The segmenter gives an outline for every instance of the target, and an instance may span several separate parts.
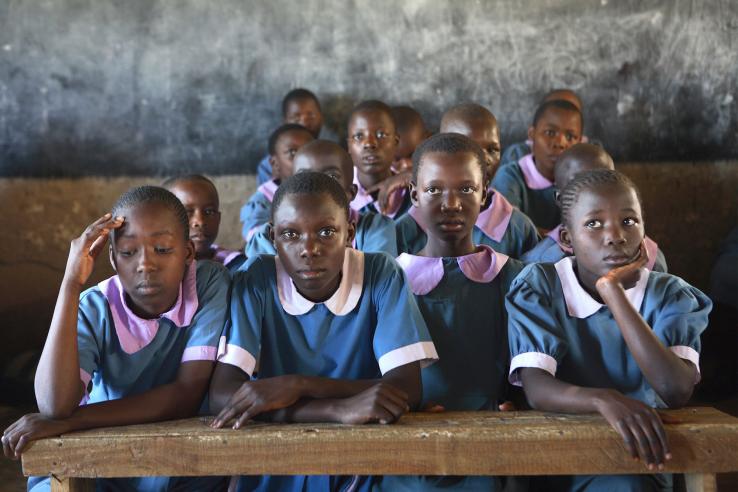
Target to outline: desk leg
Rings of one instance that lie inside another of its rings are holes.
[[[51,492],[94,492],[95,488],[95,479],[91,478],[57,478],[51,475],[50,479],[51,485]]]
[[[716,474],[703,473],[705,474],[698,473],[684,474],[686,488],[687,492],[717,492],[716,478]]]

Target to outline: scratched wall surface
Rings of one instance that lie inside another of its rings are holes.
[[[537,100],[549,88],[569,86],[580,92],[586,104],[587,133],[600,139],[617,160],[664,161],[738,157],[738,69],[738,2],[731,0],[549,0],[533,2],[424,0],[324,1],[257,1],[74,0],[38,1],[7,0],[0,7],[0,176],[162,175],[195,171],[221,175],[251,172],[264,151],[267,135],[280,121],[279,104],[284,93],[298,85],[313,89],[322,98],[330,129],[341,135],[349,109],[358,99],[375,98],[417,106],[433,127],[445,108],[470,99],[488,105],[500,118],[504,142],[522,138]]]

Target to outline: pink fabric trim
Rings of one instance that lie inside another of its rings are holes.
[[[489,245],[479,245],[479,251],[472,254],[458,257],[457,261],[461,270],[468,279],[480,283],[488,283],[495,279],[509,258],[509,257],[503,254],[495,252]]]
[[[653,270],[655,263],[657,259],[658,251],[658,246],[656,242],[655,242],[647,236],[644,236],[644,242],[645,248],[647,252],[649,260],[646,266],[647,270]]]
[[[251,240],[251,238],[260,230],[263,225],[263,224],[255,226],[250,229],[249,229],[246,235],[246,241]]]
[[[536,167],[532,154],[527,154],[518,161],[518,164],[523,174],[526,184],[528,188],[536,190],[549,188],[555,184],[541,174]]]
[[[354,249],[346,248],[342,271],[342,278],[338,288],[329,299],[323,303],[329,311],[338,316],[346,315],[356,307],[360,299],[363,290],[364,272],[364,253]],[[301,295],[298,291],[289,275],[284,270],[278,257],[275,258],[278,295],[282,307],[287,313],[295,316],[304,314],[310,311],[316,303],[312,302]]]
[[[210,247],[214,252],[214,260],[226,266],[232,261],[243,253],[239,251],[231,250],[222,248],[215,244]]]
[[[277,184],[273,179],[264,183],[257,188],[257,191],[261,192],[265,196],[269,202],[272,202],[275,193],[278,188]]]
[[[219,348],[217,358],[218,362],[226,363],[238,367],[250,376],[252,376],[256,365],[256,360],[254,356],[246,350],[237,345],[231,344],[220,344],[223,346]],[[221,339],[224,340],[225,336]]]
[[[438,355],[432,341],[426,341],[422,342],[417,342],[388,352],[379,358],[378,362],[382,376],[391,370],[406,364],[418,361],[421,361],[421,367],[426,367],[430,365],[438,359]]]
[[[517,369],[527,367],[538,368],[546,371],[555,377],[557,366],[556,359],[547,354],[536,352],[528,352],[519,354],[512,359],[508,378],[510,383],[516,386],[523,386]]]
[[[367,193],[358,180],[356,173],[354,174],[354,182],[357,186],[357,195],[349,206],[353,209],[358,211],[367,205],[375,203],[375,199],[371,195]],[[400,188],[393,193],[390,197],[388,211],[383,214],[393,219],[401,207],[406,192],[407,192],[406,188]],[[377,208],[375,204],[375,209],[379,212]]]
[[[84,394],[78,406],[86,405],[89,400],[89,393],[87,389],[90,381],[91,381],[91,375],[87,372],[84,369],[80,368],[80,378],[83,384]]]
[[[187,268],[174,306],[167,312],[154,319],[143,319],[134,314],[126,304],[123,288],[117,275],[99,283],[98,286],[105,297],[110,308],[116,333],[122,349],[129,354],[133,354],[147,346],[157,334],[160,318],[170,319],[178,328],[189,326],[199,306],[196,288],[196,263],[194,260]]]
[[[203,360],[212,361],[216,360],[217,356],[217,348],[210,346],[193,346],[185,348],[181,360],[182,363],[190,361],[199,361]]]
[[[366,193],[365,189],[361,185],[358,179],[358,174],[355,169],[354,176],[353,184],[357,185],[357,193],[354,199],[350,204],[351,208],[357,211],[361,210],[365,206],[374,201],[374,198],[370,194]]]
[[[485,233],[489,237],[497,242],[501,241],[508,227],[514,208],[502,194],[493,190],[489,190],[493,193],[492,199],[488,208],[480,213],[475,225]]]
[[[603,305],[594,300],[583,288],[580,284],[573,269],[573,264],[576,257],[565,257],[559,261],[554,265],[561,284],[569,315],[577,318],[584,319],[596,313]],[[644,298],[650,272],[642,268],[639,280],[634,287],[625,290],[626,297],[634,308],[639,311]]]

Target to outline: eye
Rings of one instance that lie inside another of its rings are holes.
[[[293,149],[289,149],[286,153],[291,159],[296,155],[297,151],[297,149],[291,148]]]
[[[351,136],[352,140],[357,141],[357,142],[362,140],[363,138],[363,134],[361,133],[356,133]]]
[[[567,133],[566,136],[567,141],[571,142],[575,140],[576,140],[576,135],[575,135],[571,133]]]
[[[634,226],[638,224],[638,220],[634,218],[627,218],[623,220],[623,224],[627,226]]]
[[[426,188],[426,193],[433,195],[439,194],[441,192],[440,188],[433,186],[431,186]]]
[[[129,250],[123,250],[119,249],[117,252],[117,255],[123,257],[130,257],[133,255],[133,251]]]
[[[462,187],[461,188],[461,192],[464,194],[472,194],[476,192],[477,190],[475,187],[471,186],[464,186]]]
[[[597,219],[592,219],[594,220],[590,220],[585,223],[585,227],[590,228],[590,229],[602,227],[602,223],[601,221]]]
[[[336,173],[326,173],[327,175],[328,176],[338,181],[341,181],[341,176]]]
[[[376,132],[376,138],[381,139],[385,138],[389,135],[385,132],[380,130]]]
[[[207,216],[213,216],[217,214],[218,212],[218,210],[210,208],[208,208],[204,210],[204,215]]]
[[[173,252],[175,248],[167,247],[156,246],[154,249],[157,254],[169,254]]]
[[[288,240],[296,239],[299,235],[293,230],[288,229],[283,231],[282,231],[280,235],[283,239]]]
[[[319,231],[319,235],[326,238],[334,236],[337,232],[335,228],[331,227],[326,227],[328,228],[324,228]]]
[[[548,137],[553,137],[557,134],[556,133],[554,130],[546,129],[548,130],[544,130],[544,134]]]

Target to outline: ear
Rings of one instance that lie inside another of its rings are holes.
[[[528,129],[527,134],[528,139],[530,140],[534,140],[535,131],[535,127],[534,126],[530,126]]]
[[[358,187],[356,184],[352,184],[349,189],[348,198],[349,196],[349,202],[352,202],[355,198],[358,192]]]
[[[113,271],[117,273],[117,268],[114,257],[113,246],[111,243],[109,246],[109,260]]]
[[[570,249],[572,249],[571,236],[568,230],[565,225],[562,225],[562,226],[559,232],[559,240],[561,244]]]
[[[484,186],[482,190],[481,205],[482,207],[486,203],[488,194],[488,187]]]
[[[267,226],[269,239],[274,245],[275,240],[274,229],[272,221],[268,222],[268,228]]]
[[[419,206],[419,202],[418,191],[416,183],[412,180],[410,183],[410,196],[412,204],[417,207]]]
[[[346,246],[349,247],[353,247],[353,242],[355,238],[356,234],[356,225],[352,221],[348,221],[347,236],[347,242]]]
[[[279,173],[279,167],[277,162],[274,156],[270,155],[269,158],[269,163],[271,167],[272,171],[272,178],[278,177]]]
[[[398,135],[396,131],[395,133],[394,138],[395,141],[395,145],[398,146],[400,142],[400,138],[399,133]]]
[[[185,263],[186,265],[190,265],[195,258],[195,248],[194,243],[192,240],[188,239],[186,243],[186,252]]]
[[[557,189],[555,189],[554,194],[554,199],[558,207],[561,208],[561,201],[560,203],[561,194],[559,190]]]

